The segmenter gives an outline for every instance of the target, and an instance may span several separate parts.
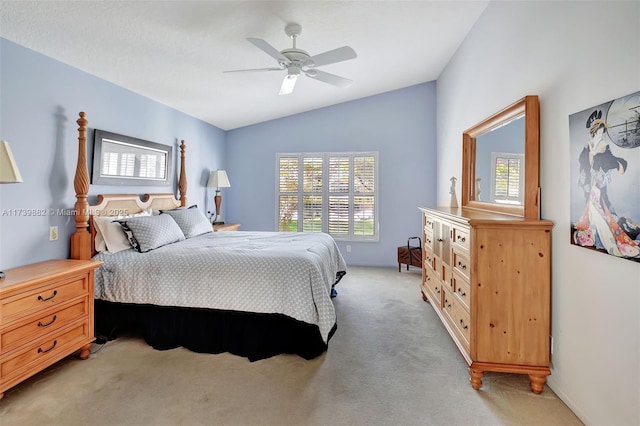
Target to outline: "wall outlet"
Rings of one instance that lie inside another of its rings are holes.
[[[351,251],[351,245],[346,245],[346,252],[350,253]]]
[[[50,232],[49,237],[50,241],[54,241],[58,239],[58,227],[56,226],[51,226],[50,228]]]

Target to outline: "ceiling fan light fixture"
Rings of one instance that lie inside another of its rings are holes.
[[[296,83],[299,73],[297,74],[289,74],[284,77],[280,90],[279,95],[286,95],[292,93]]]

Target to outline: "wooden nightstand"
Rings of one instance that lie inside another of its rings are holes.
[[[214,224],[213,226],[214,232],[219,232],[236,231],[238,230],[241,224],[226,223],[224,224]]]
[[[54,363],[78,350],[81,360],[89,357],[91,344],[94,340],[94,271],[103,262],[88,260],[63,260],[52,260],[7,270],[5,279],[0,280],[0,399],[5,391]]]

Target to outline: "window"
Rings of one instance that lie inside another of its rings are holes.
[[[277,229],[284,232],[325,232],[333,236],[335,240],[360,241],[378,241],[377,186],[377,152],[357,152],[355,153],[294,153],[277,155],[277,181],[276,185]]]
[[[492,164],[491,201],[496,203],[507,204],[522,204],[524,192],[523,188],[524,182],[524,154],[519,154],[492,152]]]

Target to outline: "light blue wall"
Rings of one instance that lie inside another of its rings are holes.
[[[224,131],[173,109],[18,45],[0,38],[0,138],[9,142],[23,178],[24,183],[0,185],[0,270],[53,258],[67,258],[69,254],[69,239],[74,227],[73,217],[48,214],[50,209],[72,208],[75,202],[73,183],[77,154],[77,121],[79,111],[85,111],[88,122],[88,160],[91,164],[93,129],[100,129],[176,147],[176,166],[179,158],[178,142],[183,138],[187,145],[188,201],[210,208],[205,202],[211,200],[211,190],[205,189],[207,173],[212,169],[223,168],[226,149]],[[101,193],[117,193],[176,192],[176,183],[167,187],[121,187],[90,185],[90,195]],[[59,240],[49,241],[49,226],[59,226]],[[31,209],[37,216],[15,215],[13,209]]]
[[[232,187],[224,190],[224,202],[227,214],[226,222],[240,222],[243,230],[275,231],[276,216],[275,197],[276,153],[283,152],[356,151],[379,151],[380,239],[374,243],[338,242],[339,247],[349,265],[395,265],[397,258],[397,246],[406,244],[408,236],[421,236],[421,219],[417,206],[435,205],[436,149],[436,82],[429,82],[395,91],[229,131],[227,138],[227,169]],[[346,252],[346,244],[351,244],[352,252]]]
[[[350,243],[353,251],[346,253],[346,243],[339,244],[348,263],[354,265],[394,265],[396,261],[396,246],[405,244],[408,237],[420,235],[419,205],[435,205],[436,147],[436,83],[431,82],[227,132],[125,89],[13,43],[0,37],[0,138],[9,141],[25,183],[0,186],[0,270],[53,258],[66,258],[69,254],[69,239],[74,227],[73,217],[49,214],[49,209],[71,209],[75,202],[73,183],[77,152],[77,121],[79,111],[85,111],[88,119],[88,163],[91,172],[93,129],[100,129],[174,146],[176,150],[174,173],[177,168],[179,156],[178,142],[183,138],[187,144],[188,201],[210,210],[213,191],[205,187],[209,170],[227,168],[232,187],[223,190],[222,214],[225,221],[242,223],[242,230],[275,230],[275,158],[277,152],[314,151],[379,151],[380,240],[375,243]],[[90,185],[90,203],[98,193],[117,193],[176,192],[176,184],[169,187],[121,187]],[[53,242],[48,239],[50,226],[59,226],[59,239]],[[46,213],[33,216],[12,214],[17,208]]]

